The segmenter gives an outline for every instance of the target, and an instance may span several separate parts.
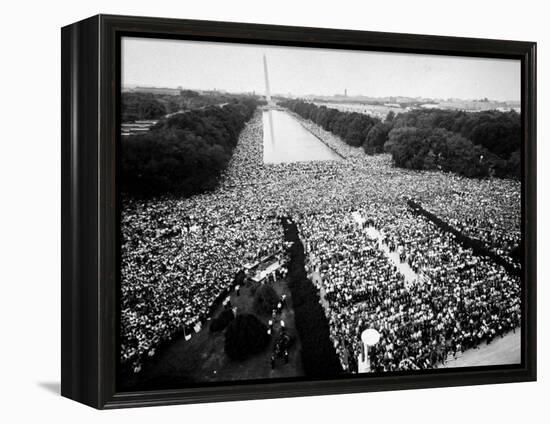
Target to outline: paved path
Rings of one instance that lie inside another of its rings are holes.
[[[420,280],[419,279],[417,273],[411,268],[407,262],[402,262],[397,251],[391,251],[388,245],[384,242],[384,238],[380,231],[373,227],[369,225],[365,230],[369,237],[378,240],[378,247],[385,253],[388,258],[396,267],[399,273],[400,273],[404,276],[405,280],[408,284],[413,284]]]
[[[500,365],[519,364],[521,361],[521,332],[518,328],[515,333],[510,332],[502,338],[498,337],[489,344],[482,344],[477,348],[468,350],[461,355],[457,355],[456,360],[451,357],[445,364],[440,366],[442,368],[451,368],[494,365]]]
[[[311,275],[312,282],[313,282],[315,286],[319,289],[319,295],[321,304],[323,307],[325,311],[327,318],[329,315],[330,306],[326,298],[326,292],[322,283],[322,279],[320,274],[318,271],[314,271]]]

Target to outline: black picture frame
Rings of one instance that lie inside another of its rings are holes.
[[[97,409],[314,395],[404,389],[536,381],[536,323],[536,42],[526,42],[311,28],[125,16],[98,15],[62,28],[62,93],[61,126],[62,164],[62,274],[61,289],[62,305],[61,394]],[[522,281],[523,297],[521,347],[522,361],[520,365],[448,370],[426,373],[334,379],[330,380],[238,383],[173,390],[138,392],[116,392],[118,272],[117,143],[119,135],[120,39],[123,35],[146,37],[340,49],[519,59],[521,61],[522,185],[522,228],[525,240],[522,259]]]

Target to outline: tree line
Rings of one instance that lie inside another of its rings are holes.
[[[217,92],[211,92],[203,94],[193,90],[181,90],[178,95],[174,95],[142,92],[123,92],[121,95],[121,121],[124,123],[139,120],[157,120],[169,114],[184,110],[189,110],[238,101],[244,98],[245,96],[224,94]]]
[[[166,194],[173,194],[187,196],[215,188],[222,171],[226,168],[238,140],[239,135],[245,124],[252,116],[258,104],[255,98],[244,98],[238,101],[219,107],[215,106],[177,114],[161,120],[146,133],[122,138],[121,147],[121,180],[123,193],[141,197],[156,196]]]
[[[357,147],[364,145],[366,136],[380,120],[364,114],[343,112],[336,109],[328,108],[324,106],[317,106],[312,103],[308,103],[298,100],[287,100],[278,104],[289,109],[306,119],[313,121],[327,131],[329,131],[341,137],[344,142],[352,146]]]
[[[392,128],[388,134],[385,150],[391,152],[396,165],[412,169],[425,170],[441,169],[469,177],[483,177],[490,176],[519,178],[521,171],[521,125],[520,116],[516,111],[503,112],[494,110],[471,112],[434,109],[424,110],[418,109],[396,115],[392,121]]]
[[[355,147],[362,146],[366,154],[391,153],[395,166],[418,170],[439,170],[456,173],[468,177],[486,177],[490,176],[519,178],[521,171],[521,125],[520,116],[516,111],[503,112],[494,110],[474,112],[434,109],[417,109],[397,114],[390,112],[384,120],[353,112],[346,112],[297,100],[291,100],[279,103],[301,116],[318,124],[324,129],[341,137],[344,142]]]

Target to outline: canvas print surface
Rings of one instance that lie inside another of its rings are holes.
[[[120,357],[118,384],[124,390],[173,388],[240,381],[334,378],[517,364],[521,363],[521,141],[520,62],[513,60],[270,46],[123,37],[121,46],[120,225]]]

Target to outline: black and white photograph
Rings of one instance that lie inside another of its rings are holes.
[[[431,372],[436,369],[502,366],[521,364],[522,309],[521,280],[523,237],[521,229],[521,62],[510,59],[327,49],[132,37],[121,37],[120,114],[120,262],[119,387],[124,390],[165,389],[238,381],[335,378]]]
[[[550,319],[545,279],[550,270],[550,212],[549,119],[550,34],[543,3],[466,0],[448,5],[432,0],[378,2],[285,0],[269,3],[250,0],[179,2],[167,0],[98,0],[83,2],[23,0],[6,4],[2,26],[3,54],[2,270],[0,423],[110,423],[335,424],[357,422],[444,424],[536,424],[546,421],[550,374],[545,350]]]

